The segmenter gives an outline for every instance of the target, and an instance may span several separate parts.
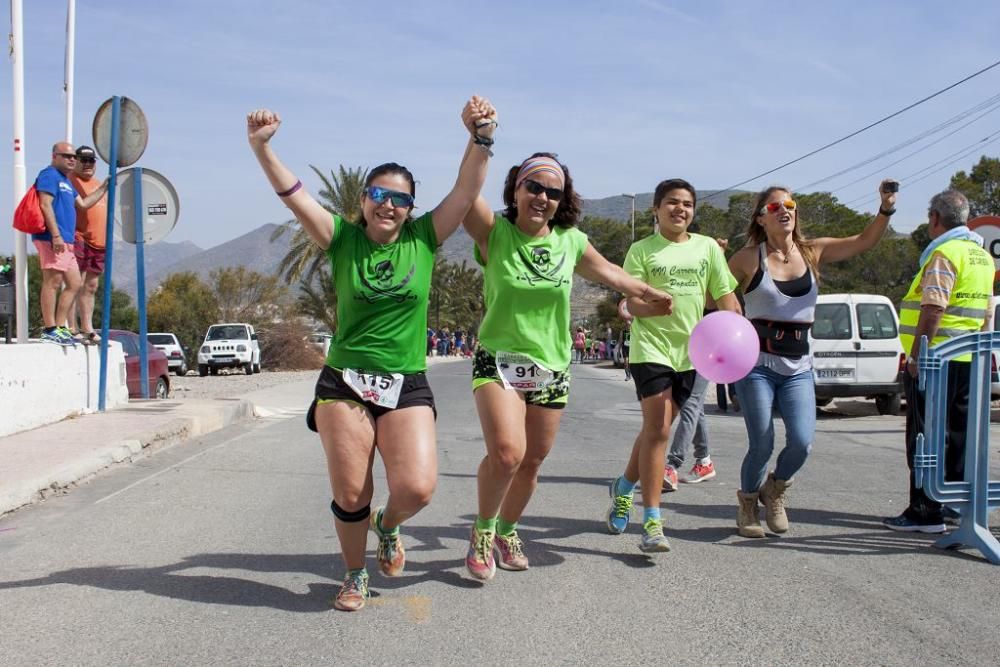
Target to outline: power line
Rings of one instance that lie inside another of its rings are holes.
[[[986,110],[971,120],[945,135],[900,159],[883,167],[882,169],[892,166],[937,144],[1000,108],[1000,93],[972,107],[933,127],[918,134],[891,148],[887,149],[856,164],[813,182],[799,187],[793,187],[794,191],[805,191],[825,182],[858,169],[899,151],[924,139],[940,132],[978,111]],[[842,189],[869,177],[867,176],[837,188]]]
[[[901,189],[911,186],[954,164],[967,158],[971,155],[1000,140],[1000,131],[997,131],[972,144],[965,147],[899,180]],[[874,201],[880,197],[866,195],[845,203],[845,207],[859,202],[862,207]]]
[[[913,103],[866,126],[847,135],[776,167],[729,186],[707,196],[706,201],[715,196],[734,189],[796,163],[847,140],[879,125],[940,95],[1000,65],[1000,60],[989,65],[944,88]]]

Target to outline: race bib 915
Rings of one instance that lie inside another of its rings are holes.
[[[404,379],[402,374],[394,373],[382,373],[351,369],[343,369],[342,374],[345,383],[363,400],[378,406],[393,409],[397,406]]]

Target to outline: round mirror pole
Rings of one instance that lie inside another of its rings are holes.
[[[106,411],[107,374],[108,370],[108,342],[110,323],[112,284],[115,200],[117,180],[117,161],[121,99],[115,95],[112,99],[112,115],[110,134],[108,201],[106,228],[106,247],[101,337],[100,346],[100,363],[98,408],[101,413]]]
[[[141,167],[135,167],[133,179],[134,193],[134,204],[133,208],[136,239],[137,291],[139,326],[139,346],[140,374],[143,399],[149,399],[149,393],[146,303],[144,252],[145,239],[143,227],[144,212],[142,190],[142,171]]]

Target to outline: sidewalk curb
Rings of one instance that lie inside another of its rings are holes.
[[[0,490],[0,516],[42,501],[87,481],[109,467],[138,460],[153,452],[221,429],[236,423],[253,420],[256,416],[254,404],[250,400],[238,399],[223,403],[217,400],[210,405],[185,406],[185,414],[149,430],[130,434],[130,437],[115,441],[55,468],[43,475],[32,478]]]

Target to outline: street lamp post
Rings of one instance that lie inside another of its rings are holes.
[[[635,240],[635,193],[623,193],[622,196],[627,197],[631,200],[631,239],[634,244]]]

